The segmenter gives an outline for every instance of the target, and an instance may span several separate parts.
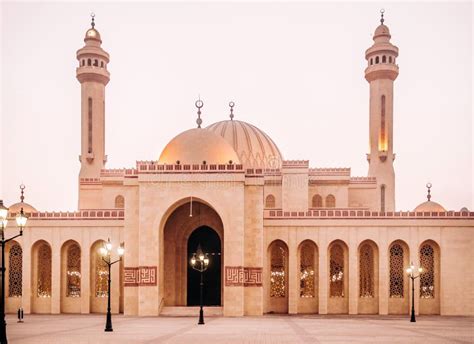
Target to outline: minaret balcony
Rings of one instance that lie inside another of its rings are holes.
[[[82,66],[77,68],[76,69],[76,76],[79,82],[83,83],[88,81],[91,82],[98,82],[107,85],[110,79],[110,73],[104,68],[96,66]]]
[[[386,63],[379,63],[381,64],[376,64],[368,66],[365,70],[365,77],[368,82],[379,79],[388,79],[392,80],[392,81],[396,79],[399,73],[399,69],[398,65],[394,64]]]

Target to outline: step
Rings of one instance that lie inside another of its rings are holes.
[[[166,316],[185,317],[189,316],[190,317],[199,317],[199,306],[164,306],[161,311],[160,316]],[[204,309],[204,317],[211,316],[223,316],[223,307],[219,306],[206,306],[202,309]]]

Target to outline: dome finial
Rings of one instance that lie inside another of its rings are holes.
[[[384,14],[385,10],[383,8],[380,10],[381,16],[380,22],[382,26],[383,25],[385,20],[384,19]]]
[[[203,106],[204,105],[202,100],[200,99],[200,95],[198,99],[195,103],[195,105],[198,110],[197,115],[198,113],[198,117],[196,121],[198,128],[201,128],[202,120],[200,117],[201,113],[201,109]]]
[[[432,186],[432,185],[429,181],[426,185],[426,186],[428,190],[427,198],[429,202],[431,198],[430,190]]]
[[[232,121],[234,117],[233,110],[233,109],[235,105],[236,104],[232,101],[230,101],[229,104],[230,110],[230,114],[229,116]]]
[[[91,17],[91,26],[93,30],[95,26],[95,13],[93,12],[92,11],[90,15]]]
[[[21,197],[20,198],[22,204],[24,201],[24,189],[26,188],[24,184],[22,183],[20,186],[21,193]]]

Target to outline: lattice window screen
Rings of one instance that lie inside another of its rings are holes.
[[[400,244],[394,244],[390,249],[390,297],[395,298],[404,298],[404,251]]]
[[[330,297],[344,297],[344,251],[340,244],[335,244],[331,247],[330,254],[330,277],[329,275],[330,283]]]
[[[428,244],[424,244],[420,249],[420,265],[423,269],[420,277],[420,298],[435,298],[435,279],[434,254],[434,250],[432,246]]]
[[[96,297],[108,297],[108,267],[99,254],[96,254],[95,263],[96,263],[95,270],[96,268],[95,275],[95,285]]]
[[[9,297],[22,297],[22,247],[16,243],[11,246],[9,254]]]
[[[51,297],[51,274],[52,264],[51,249],[49,245],[44,243],[39,247],[38,252],[38,265],[37,270],[38,274],[37,279],[37,297]]]
[[[286,256],[287,254],[286,249],[281,243],[277,242],[272,245],[271,251],[271,264],[270,297],[286,297],[286,283],[285,279],[286,271]]]
[[[81,293],[81,251],[79,245],[73,244],[68,247],[67,252],[67,289],[66,295],[69,297],[80,297]]]
[[[360,250],[359,265],[359,297],[374,297],[374,253],[373,249],[371,245],[366,243],[362,246]]]
[[[301,246],[300,259],[300,297],[309,298],[315,297],[316,284],[315,257],[315,248],[313,244],[306,242]]]

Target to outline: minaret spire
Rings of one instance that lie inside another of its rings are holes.
[[[201,108],[202,108],[204,104],[200,97],[199,98],[195,103],[196,108],[198,109],[197,114],[198,114],[198,118],[196,119],[197,127],[197,128],[201,128],[202,120],[200,116],[201,116]]]
[[[385,24],[384,12],[383,8],[380,12],[380,22],[373,35],[373,45],[364,53],[368,64],[365,70],[365,77],[370,85],[369,115],[370,151],[367,157],[369,164],[368,176],[376,178],[380,196],[378,204],[375,210],[384,211],[395,211],[395,175],[393,164],[395,157],[393,150],[393,90],[394,82],[399,73],[399,68],[395,61],[398,56],[398,48],[390,42],[391,36],[389,28]]]
[[[232,121],[234,117],[233,110],[233,109],[235,105],[236,104],[232,101],[230,101],[229,104],[230,110],[230,114],[229,116]]]
[[[93,12],[90,14],[91,18],[91,26],[93,30],[95,27],[95,13]]]

